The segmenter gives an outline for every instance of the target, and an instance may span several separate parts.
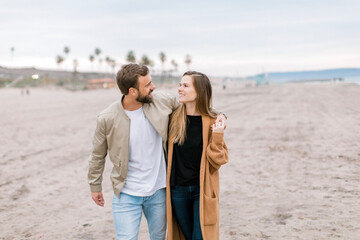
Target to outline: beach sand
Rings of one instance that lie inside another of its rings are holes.
[[[227,113],[228,118],[225,136],[230,155],[229,163],[220,168],[220,239],[345,239],[360,240],[360,86],[353,84],[308,84],[300,83],[275,86],[244,88],[235,85],[223,90],[218,86],[214,86],[214,105],[216,109]],[[0,96],[0,239],[115,239],[111,208],[113,194],[109,176],[112,165],[108,158],[104,175],[103,188],[105,208],[98,207],[92,200],[87,180],[88,158],[97,115],[100,111],[119,98],[118,89],[74,92],[57,89],[31,89],[30,96],[21,96],[19,89],[0,89]],[[145,220],[143,217],[140,230],[139,239],[149,239]],[[177,91],[163,89],[172,93]]]

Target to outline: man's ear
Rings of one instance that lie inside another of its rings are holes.
[[[129,94],[133,95],[131,96],[136,96],[137,89],[131,87],[130,89],[129,87]]]

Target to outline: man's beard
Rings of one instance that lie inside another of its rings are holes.
[[[139,90],[139,94],[137,98],[136,97],[136,101],[143,103],[152,103],[153,101],[152,97],[148,95],[142,95]],[[150,95],[152,91],[150,91],[149,93]]]

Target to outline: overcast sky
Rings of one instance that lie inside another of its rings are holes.
[[[181,1],[161,0],[156,1],[94,0],[81,1],[76,0],[51,1],[47,0],[0,0],[0,66],[22,67],[29,66],[58,69],[55,58],[59,54],[64,55],[63,50],[64,46],[69,46],[71,51],[66,61],[62,65],[60,69],[72,69],[72,62],[74,58],[78,59],[80,71],[92,70],[89,57],[97,46],[102,50],[101,58],[110,57],[120,63],[124,63],[127,52],[132,49],[139,60],[144,53],[156,63],[155,68],[160,68],[159,51],[165,52],[168,58],[166,67],[170,69],[170,60],[173,59],[179,63],[179,74],[186,70],[184,59],[186,54],[190,54],[193,58],[191,69],[200,71],[213,76],[245,76],[264,72],[323,69],[347,67],[360,67],[360,0],[259,0],[207,1],[185,0]],[[16,48],[11,62],[11,47]],[[93,70],[98,70],[98,66],[94,64]]]

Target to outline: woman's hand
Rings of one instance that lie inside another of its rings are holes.
[[[225,128],[225,126],[224,122],[217,122],[213,124],[212,127],[212,131],[215,133],[223,133]]]
[[[215,123],[219,123],[219,122],[223,123],[224,127],[225,130],[226,128],[226,116],[222,113],[219,115],[218,115],[215,121]]]

